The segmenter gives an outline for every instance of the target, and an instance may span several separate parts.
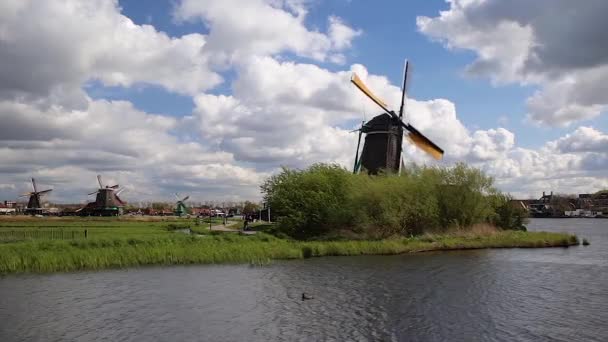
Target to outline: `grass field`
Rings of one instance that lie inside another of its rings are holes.
[[[425,251],[482,248],[540,247],[570,246],[578,243],[576,236],[554,233],[505,231],[461,232],[439,235],[425,235],[418,237],[371,241],[313,241],[305,242],[280,239],[262,232],[251,236],[243,236],[233,233],[212,232],[197,228],[205,235],[189,235],[173,231],[170,227],[198,227],[193,219],[165,218],[158,220],[134,218],[26,218],[13,219],[0,218],[0,231],[75,230],[87,229],[90,233],[86,239],[81,237],[63,239],[27,238],[17,241],[0,241],[0,274],[30,272],[47,272],[88,270],[146,265],[233,263],[265,264],[275,259],[291,259],[323,256],[352,255],[395,254]]]
[[[123,216],[118,218],[114,217],[46,217],[42,218],[26,216],[0,216],[0,242],[40,239],[72,239],[72,232],[74,232],[74,238],[84,238],[84,231],[87,230],[87,238],[113,238],[124,239],[133,238],[160,237],[172,234],[172,230],[183,228],[208,228],[210,221],[212,225],[222,224],[222,218],[207,218],[198,220],[194,218],[158,217]],[[240,219],[229,219],[230,223],[240,222]]]

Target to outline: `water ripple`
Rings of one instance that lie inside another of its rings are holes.
[[[592,246],[564,249],[463,251],[386,257],[340,257],[278,262],[266,267],[228,266],[156,267],[136,269],[49,275],[12,276],[0,278],[0,341],[270,341],[515,341],[603,341],[608,334],[608,279],[607,220],[534,220],[531,229],[539,229],[577,232],[591,239]],[[315,296],[313,300],[301,301],[302,292]]]

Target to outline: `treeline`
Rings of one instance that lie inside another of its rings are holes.
[[[239,202],[204,201],[206,202],[187,201],[185,204],[189,208],[233,208],[238,209],[242,212],[247,213],[253,213],[260,209],[260,204],[249,201]],[[175,202],[140,202],[138,203],[129,203],[123,208],[127,211],[135,211],[139,209],[150,208],[156,210],[173,210],[175,207]]]
[[[383,238],[398,235],[404,236],[417,235],[427,232],[443,232],[452,228],[466,229],[480,223],[487,223],[503,229],[525,230],[526,211],[510,203],[511,198],[497,190],[493,185],[493,179],[478,169],[462,164],[449,168],[415,166],[402,171],[401,175],[387,175],[371,176],[362,174],[354,175],[338,165],[328,164],[315,164],[307,169],[301,170],[284,168],[280,173],[267,179],[261,187],[265,199],[271,206],[277,225],[278,233],[299,239],[327,237],[332,238],[338,237]]]

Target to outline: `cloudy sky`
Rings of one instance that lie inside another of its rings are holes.
[[[336,162],[351,168],[357,137],[348,131],[380,112],[348,82],[355,70],[372,89],[396,107],[404,57],[415,65],[407,107],[407,119],[446,150],[442,166],[465,160],[496,177],[499,188],[520,197],[536,196],[543,191],[578,193],[608,188],[608,46],[606,42],[608,2],[604,0],[573,1],[565,0],[468,0],[384,1],[376,3],[354,0],[202,0],[130,1],[102,0],[20,1],[0,0],[0,199],[13,199],[30,187],[28,180],[33,175],[43,187],[55,188],[49,199],[60,202],[83,202],[96,186],[95,175],[102,174],[107,183],[117,182],[126,187],[123,197],[128,201],[173,199],[173,193],[190,194],[195,201],[259,199],[259,183],[282,166],[305,167],[316,162]],[[411,162],[437,164],[409,146],[406,159]]]

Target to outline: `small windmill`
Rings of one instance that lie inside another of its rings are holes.
[[[188,210],[187,206],[185,205],[185,201],[189,200],[189,196],[187,196],[181,199],[177,193],[174,193],[175,197],[177,201],[175,211],[174,211],[176,216],[182,216],[186,214],[187,214]]]
[[[400,171],[403,161],[402,156],[403,150],[402,145],[404,132],[407,131],[407,136],[412,143],[438,160],[442,158],[444,151],[410,124],[403,121],[405,102],[408,85],[408,73],[410,69],[407,59],[405,63],[402,88],[401,105],[398,114],[393,110],[382,100],[371,92],[355,72],[350,81],[378,106],[383,109],[385,113],[376,116],[366,123],[362,124],[361,128],[354,131],[359,131],[359,140],[356,153],[354,172],[358,172],[363,168],[370,174],[376,174],[381,170],[388,170],[396,173]],[[366,133],[364,147],[359,157],[359,146],[362,133]]]
[[[107,216],[115,216],[121,214],[121,209],[126,203],[117,196],[125,189],[123,188],[119,189],[119,185],[105,186],[102,181],[101,175],[97,175],[98,185],[99,183],[99,189],[87,195],[96,195],[96,201],[88,204],[81,212],[84,215]]]
[[[25,210],[26,214],[27,213],[35,214],[43,211],[41,199],[42,195],[46,194],[52,191],[52,189],[42,190],[44,191],[38,191],[36,182],[34,178],[31,178],[32,184],[33,192],[28,192],[19,197],[29,197],[28,205]]]

